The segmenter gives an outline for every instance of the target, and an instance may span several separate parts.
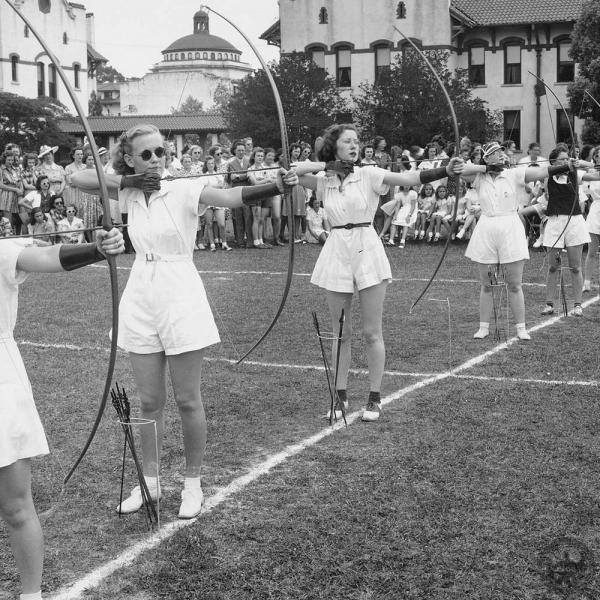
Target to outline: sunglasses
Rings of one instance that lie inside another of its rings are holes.
[[[55,201],[55,203],[53,204],[58,205],[64,205],[64,202],[60,201]]]
[[[138,155],[143,161],[147,162],[151,160],[153,154],[159,159],[165,155],[165,151],[164,147],[160,146],[153,150],[147,149],[143,151]]]
[[[69,214],[75,214],[75,211],[73,210],[67,210],[66,213]]]

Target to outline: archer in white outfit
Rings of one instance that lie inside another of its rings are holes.
[[[366,421],[373,421],[379,418],[381,410],[380,391],[385,361],[382,321],[383,307],[387,286],[391,279],[391,269],[384,249],[372,224],[379,202],[380,195],[386,194],[390,185],[413,186],[458,173],[463,167],[463,162],[454,158],[447,167],[419,173],[415,171],[396,173],[374,166],[360,168],[354,165],[359,159],[360,147],[356,130],[353,125],[332,125],[326,130],[318,157],[322,162],[302,162],[295,166],[302,186],[319,192],[331,226],[331,233],[324,245],[313,272],[311,282],[325,289],[333,330],[337,332],[342,308],[347,316],[342,336],[337,380],[338,396],[345,407],[348,372],[350,367],[352,327],[350,315],[354,291],[358,291],[369,373],[370,393],[362,418]],[[336,363],[337,350],[334,344],[332,365]],[[311,174],[326,170],[326,177]]]
[[[136,251],[136,259],[120,305],[121,324],[118,342],[129,354],[140,398],[142,418],[157,421],[159,455],[157,455],[153,429],[142,428],[143,469],[151,497],[160,496],[160,487],[156,476],[164,428],[164,410],[167,399],[166,372],[168,366],[176,402],[181,417],[186,467],[179,518],[192,518],[200,513],[203,501],[200,476],[205,450],[207,433],[206,420],[201,395],[201,376],[204,348],[220,340],[200,277],[192,260],[198,218],[210,205],[235,208],[274,196],[284,189],[280,174],[277,183],[222,189],[206,186],[202,179],[160,181],[165,169],[164,139],[154,125],[138,125],[122,135],[112,161],[117,175],[106,175],[110,196],[118,197],[122,207],[128,210],[129,234]],[[89,192],[97,191],[98,182],[93,171],[85,170],[74,175],[73,184]],[[139,486],[116,509],[121,513],[132,513],[142,508],[142,495]],[[289,185],[297,182],[296,174],[288,173],[285,179]]]
[[[18,288],[30,272],[58,272],[84,266],[105,258],[103,253],[118,254],[124,251],[123,237],[117,229],[99,232],[97,244],[37,247],[20,240],[3,239],[0,243],[0,348],[0,517],[6,524],[17,568],[20,574],[22,597],[41,599],[41,584],[43,564],[43,535],[31,494],[31,458],[49,453],[44,430],[35,405],[29,380],[13,334],[18,309]]]

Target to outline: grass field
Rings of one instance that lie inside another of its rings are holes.
[[[32,276],[22,287],[16,332],[51,448],[51,455],[35,460],[34,493],[46,536],[45,592],[55,598],[254,600],[259,599],[523,599],[600,598],[600,574],[594,558],[600,549],[599,410],[600,355],[597,340],[600,311],[596,287],[582,319],[541,317],[545,265],[543,253],[533,253],[524,273],[528,327],[533,329],[531,342],[506,341],[506,299],[503,295],[502,342],[471,339],[478,325],[478,287],[475,270],[463,256],[464,246],[452,246],[436,283],[412,315],[408,310],[434,267],[442,248],[420,244],[388,249],[394,277],[387,296],[385,319],[387,354],[383,417],[377,423],[360,423],[359,412],[369,391],[361,338],[355,334],[349,396],[351,411],[349,427],[327,427],[328,390],[311,316],[313,310],[327,323],[325,296],[308,282],[319,248],[297,247],[294,281],[285,311],[274,331],[244,365],[232,363],[266,328],[280,299],[286,272],[287,250],[196,253],[195,260],[205,282],[223,342],[206,353],[203,394],[209,423],[209,442],[203,479],[208,510],[194,523],[176,521],[183,470],[181,431],[173,401],[170,405],[161,474],[165,495],[160,507],[164,525],[159,533],[149,533],[142,514],[119,518],[114,511],[119,496],[122,435],[110,406],[90,451],[67,488],[61,491],[62,478],[85,440],[100,397],[107,359],[110,305],[107,268],[99,265],[61,276]],[[4,530],[0,524],[0,599],[15,597],[19,586]],[[115,377],[136,403],[136,392],[126,355],[120,352]],[[559,581],[561,536],[584,549],[570,552],[561,565],[574,573],[570,584]],[[126,282],[132,257],[119,258],[121,287]],[[128,467],[126,486],[136,484]]]

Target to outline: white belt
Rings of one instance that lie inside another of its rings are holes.
[[[179,262],[192,261],[192,256],[179,254],[175,255],[160,255],[156,253],[151,252],[147,252],[143,254],[139,253],[136,254],[136,261],[145,262]]]

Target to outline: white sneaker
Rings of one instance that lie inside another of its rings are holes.
[[[575,305],[572,313],[574,317],[575,316],[578,317],[582,317],[583,315],[582,306],[580,305]]]
[[[517,336],[519,340],[523,340],[526,341],[531,340],[531,337],[525,329],[517,329]]]
[[[465,234],[465,231],[461,229],[456,235],[456,239],[460,239],[459,240],[463,238]]]
[[[473,338],[478,339],[483,339],[488,337],[489,335],[489,329],[481,328],[473,335]]]
[[[368,422],[372,422],[378,420],[381,414],[381,402],[369,401],[363,413],[362,417],[362,421]]]
[[[192,519],[200,514],[204,501],[203,492],[201,488],[184,488],[181,493],[182,502],[178,514],[178,518],[183,519]]]
[[[542,239],[541,237],[537,239],[532,246],[532,248],[540,248],[542,245]]]
[[[347,400],[343,402],[343,412],[342,409],[337,402],[336,405],[334,412],[335,414],[335,419],[341,419],[343,416],[343,414],[347,414],[349,409],[349,404],[348,400]],[[329,410],[325,416],[325,418],[330,419],[331,417],[331,411]]]
[[[142,508],[143,504],[143,499],[140,485],[133,488],[129,497],[123,500],[121,504],[117,506],[116,511],[119,514],[131,514],[136,512]],[[157,491],[157,489],[150,486],[149,487],[150,496],[152,500],[156,500],[160,495]]]

